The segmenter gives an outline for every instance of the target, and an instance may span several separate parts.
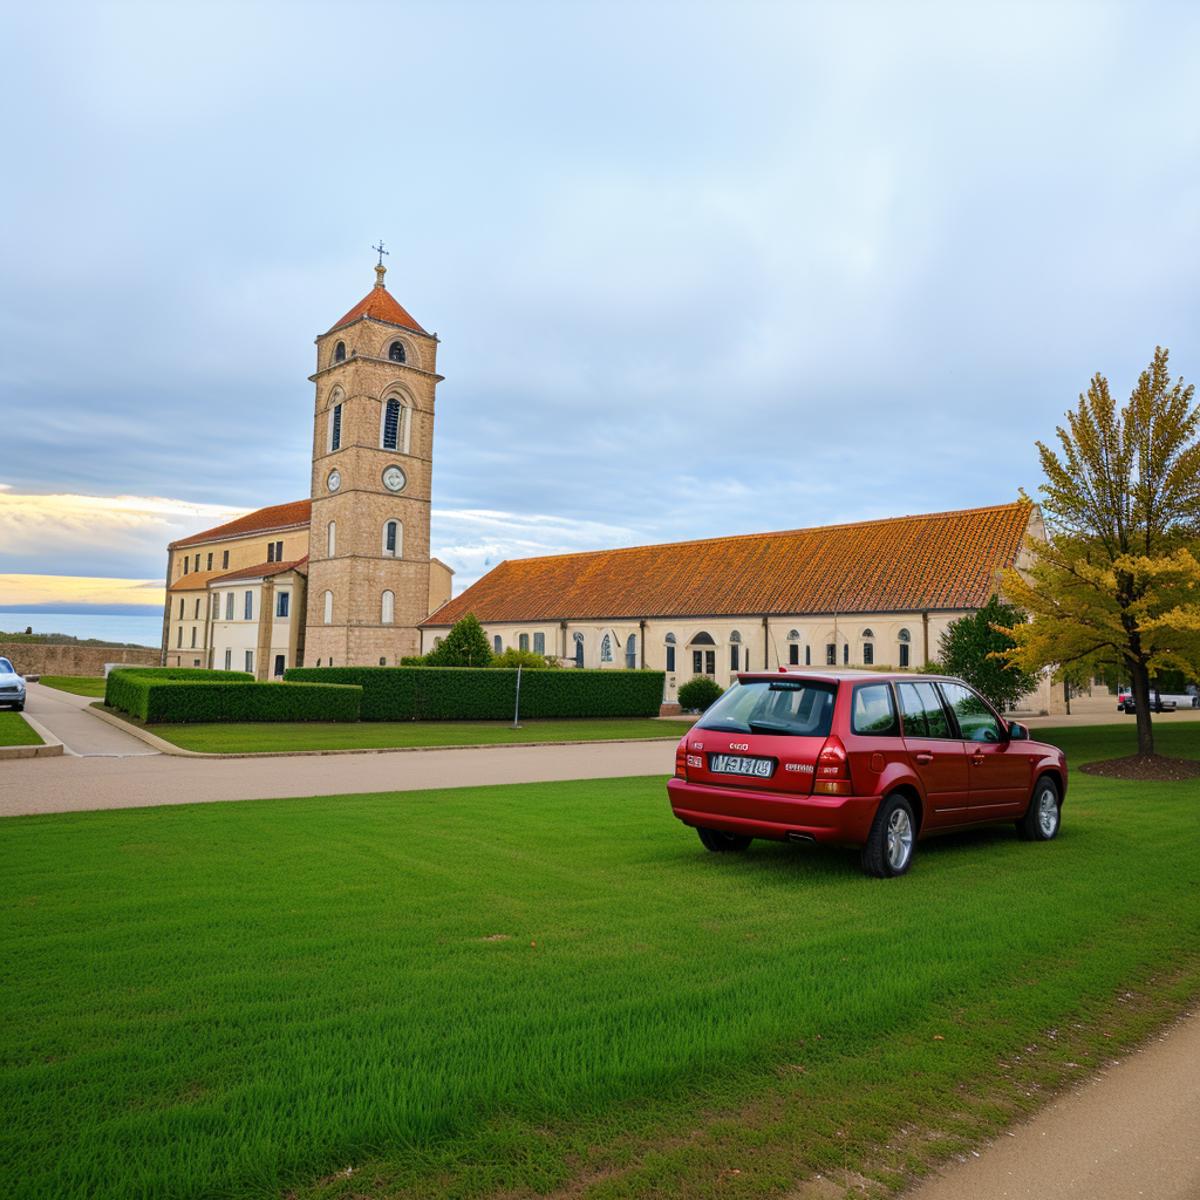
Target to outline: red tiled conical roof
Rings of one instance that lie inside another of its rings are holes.
[[[377,267],[377,283],[367,295],[338,321],[333,324],[328,332],[332,332],[361,318],[366,317],[387,323],[398,325],[422,334],[427,333],[407,311],[387,290],[383,283],[384,268]]]

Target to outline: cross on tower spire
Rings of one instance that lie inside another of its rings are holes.
[[[376,287],[384,288],[384,277],[386,270],[383,264],[383,257],[390,254],[385,248],[381,238],[378,245],[372,245],[372,249],[378,252],[379,256],[378,264],[375,269],[376,275]]]

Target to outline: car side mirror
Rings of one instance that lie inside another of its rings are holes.
[[[1008,727],[1009,740],[1030,740],[1030,734],[1027,727],[1017,722],[1009,722]]]

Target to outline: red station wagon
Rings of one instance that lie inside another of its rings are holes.
[[[778,673],[746,673],[708,709],[679,744],[668,793],[675,816],[696,829],[704,846],[714,852],[744,850],[754,838],[859,846],[864,871],[879,878],[901,875],[910,867],[917,839],[982,823],[1012,822],[1025,840],[1050,840],[1057,835],[1068,776],[1065,756],[1057,747],[1031,740],[1027,727],[1000,717],[986,700],[961,680],[947,677],[845,670],[816,671],[781,668]]]

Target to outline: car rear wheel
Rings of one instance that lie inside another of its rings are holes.
[[[702,827],[698,827],[697,832],[700,839],[705,848],[712,852],[743,851],[748,848],[752,840],[750,837],[732,834],[724,831]]]
[[[1026,813],[1016,824],[1018,834],[1024,841],[1051,841],[1058,833],[1061,821],[1061,804],[1057,787],[1050,777],[1042,777],[1037,781]]]
[[[916,823],[911,806],[903,795],[897,793],[887,796],[879,807],[861,854],[862,868],[868,874],[882,879],[905,874],[911,865],[916,843]]]

